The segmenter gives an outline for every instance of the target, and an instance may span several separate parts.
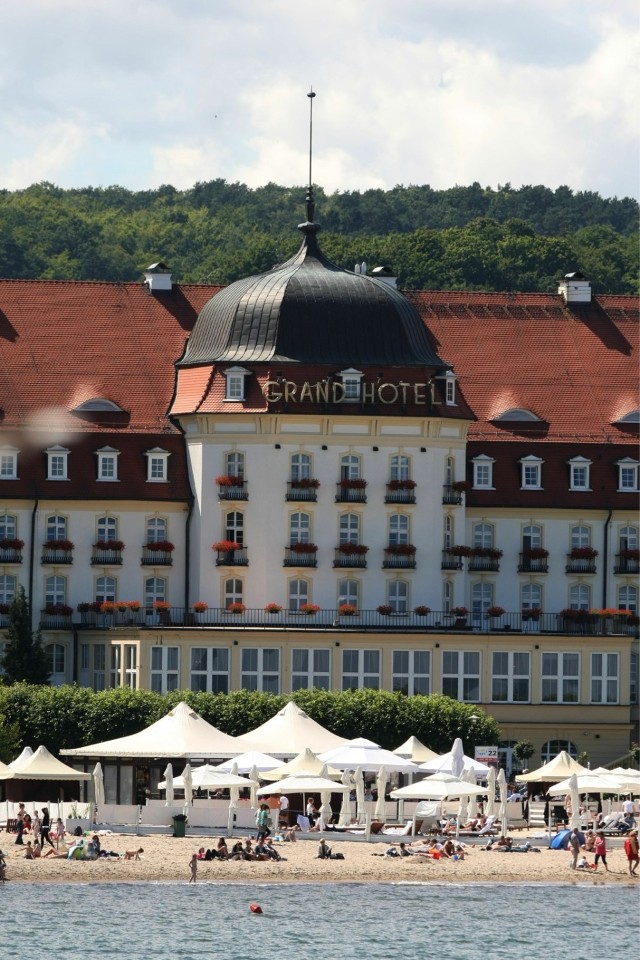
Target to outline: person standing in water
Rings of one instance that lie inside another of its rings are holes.
[[[194,853],[189,863],[191,873],[189,881],[189,884],[197,882],[197,878],[198,860],[197,854]]]

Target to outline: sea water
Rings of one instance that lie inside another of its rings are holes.
[[[637,889],[625,886],[384,884],[290,884],[250,885],[221,883],[41,884],[8,883],[0,889],[0,957],[21,960],[171,960],[282,960],[440,960],[499,960],[551,958],[555,960],[613,960],[637,957],[637,921],[639,901]],[[262,906],[262,916],[250,912],[251,902]]]

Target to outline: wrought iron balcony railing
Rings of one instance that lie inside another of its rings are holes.
[[[614,574],[636,574],[640,573],[640,560],[636,557],[628,557],[621,553],[616,555],[614,567]]]
[[[242,547],[234,550],[216,550],[216,566],[248,566],[248,556],[246,547]]]
[[[367,503],[366,489],[366,485],[363,480],[363,486],[345,486],[343,482],[337,484],[337,490],[335,498],[335,502],[363,503]]]
[[[344,544],[334,550],[334,559],[333,566],[336,568],[342,568],[346,567],[353,568],[367,568],[367,550],[356,544],[352,545]],[[352,546],[354,549],[347,549]]]
[[[575,558],[568,554],[567,557],[567,563],[565,569],[565,573],[571,573],[596,574],[596,564],[595,559],[587,558]]]
[[[463,501],[463,496],[461,490],[454,489],[453,485],[449,484],[445,484],[443,487],[442,503],[449,505],[461,505]]]
[[[390,569],[415,569],[416,565],[416,548],[414,547],[403,550],[393,546],[384,549],[383,568]]]
[[[311,502],[317,502],[317,490],[319,485],[317,481],[309,480],[303,480],[299,481],[287,481],[286,501]]]
[[[172,551],[155,550],[152,545],[144,545],[142,549],[141,565],[160,566],[172,566],[173,562]]]
[[[396,486],[395,482],[392,481],[386,484],[385,503],[416,504],[415,484],[405,487],[400,487]]]
[[[92,553],[90,561],[91,565],[122,565],[123,561],[123,550],[119,548],[110,549],[93,546]]]
[[[446,570],[462,570],[463,568],[462,556],[456,555],[445,549],[442,552],[441,569]]]
[[[304,545],[300,544],[293,548],[286,546],[283,566],[288,567],[317,567],[317,550],[312,550],[306,551],[300,548]]]
[[[534,557],[527,553],[524,552],[519,554],[518,572],[531,573],[548,573],[548,557]]]
[[[218,500],[229,500],[244,501],[248,500],[248,490],[247,481],[239,479],[232,484],[219,485],[218,490]]]
[[[42,549],[41,564],[62,565],[71,565],[73,562],[73,549],[50,548],[45,544]]]

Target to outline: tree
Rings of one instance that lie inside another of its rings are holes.
[[[48,684],[50,672],[47,657],[42,647],[40,632],[31,630],[30,611],[24,589],[20,587],[9,608],[9,626],[6,631],[6,640],[4,656],[2,662],[4,683],[11,684],[22,681],[34,684]]]
[[[10,723],[4,715],[0,714],[0,762],[9,763],[18,755],[21,742],[19,724],[16,722]]]
[[[513,748],[513,754],[516,759],[524,764],[535,752],[534,744],[527,740],[523,740],[517,742]]]

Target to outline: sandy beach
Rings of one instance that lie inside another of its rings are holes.
[[[637,884],[640,889],[640,878],[631,879],[621,841],[608,851],[609,873],[605,873],[601,865],[598,872],[569,869],[570,855],[565,851],[548,850],[542,841],[531,840],[542,852],[506,854],[486,851],[479,846],[468,846],[468,855],[463,861],[441,860],[435,861],[421,857],[398,859],[382,855],[389,845],[385,842],[350,841],[328,837],[329,846],[344,854],[344,860],[316,860],[318,839],[276,844],[278,851],[287,862],[199,861],[198,882],[369,883],[415,882],[456,883],[500,883]],[[104,883],[115,882],[189,881],[189,858],[201,847],[216,846],[211,836],[179,838],[164,835],[142,836],[115,833],[101,837],[103,849],[121,853],[143,846],[144,853],[138,862],[108,857],[88,862],[52,858],[33,860],[24,859],[24,848],[14,845],[15,835],[1,832],[0,845],[6,856],[7,877],[10,881],[51,883],[60,882]]]

